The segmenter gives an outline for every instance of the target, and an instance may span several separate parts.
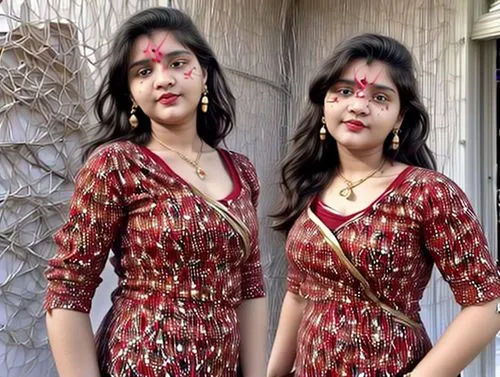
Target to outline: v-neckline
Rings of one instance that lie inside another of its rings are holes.
[[[233,161],[228,151],[219,148],[215,148],[222,160],[226,169],[228,172],[232,182],[232,191],[222,199],[214,199],[220,202],[226,204],[238,198],[241,192],[241,179]],[[188,182],[173,170],[164,159],[147,147],[143,145],[138,145],[141,151],[149,158],[158,164],[164,172],[173,177],[180,182],[192,192],[191,186],[194,186],[197,190],[201,191],[198,187]]]
[[[345,215],[334,215],[340,218],[345,218],[345,221],[336,228],[335,231],[343,228],[348,224],[361,217],[371,210],[376,204],[384,199],[392,192],[399,187],[406,178],[415,168],[414,166],[407,166],[403,171],[399,173],[397,177],[389,184],[385,190],[366,207],[358,211]],[[308,210],[313,203],[312,201],[308,206]],[[320,201],[319,197],[315,197]],[[327,206],[323,202],[322,205]]]

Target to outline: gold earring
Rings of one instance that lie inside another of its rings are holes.
[[[325,126],[326,124],[325,118],[323,115],[321,118],[322,126],[319,132],[320,136],[319,136],[321,141],[324,141],[326,138],[327,131]]]
[[[393,136],[391,144],[391,149],[393,150],[397,150],[399,149],[400,141],[398,134],[399,130],[399,128],[395,128],[392,132],[393,132]]]
[[[135,129],[138,126],[139,122],[135,114],[138,106],[137,105],[133,100],[132,105],[132,107],[130,112],[129,123],[131,126],[131,127]]]
[[[203,95],[201,99],[201,110],[204,114],[205,113],[208,111],[209,98],[208,100],[208,90],[206,84],[203,93]]]

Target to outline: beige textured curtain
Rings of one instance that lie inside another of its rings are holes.
[[[270,344],[275,330],[276,322],[285,288],[284,279],[286,272],[282,241],[278,234],[270,229],[271,221],[268,216],[277,199],[277,166],[282,152],[287,130],[290,126],[287,116],[290,93],[288,87],[290,79],[286,70],[287,48],[284,30],[287,26],[287,15],[291,2],[286,0],[269,1],[265,0],[248,0],[237,5],[233,0],[204,1],[173,1],[173,6],[185,10],[195,21],[203,31],[226,70],[237,100],[237,121],[236,130],[227,141],[228,147],[246,154],[254,163],[258,171],[261,185],[259,216],[261,226],[260,235],[262,259],[265,270],[271,320]]]

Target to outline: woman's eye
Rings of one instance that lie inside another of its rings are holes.
[[[343,96],[347,96],[352,94],[354,92],[351,89],[347,88],[340,88],[338,91],[339,94]]]
[[[147,68],[142,68],[144,69],[140,69],[137,73],[139,77],[146,77],[151,74],[151,69]]]
[[[384,95],[380,94],[379,94],[374,97],[377,102],[384,102],[388,101],[388,97]]]
[[[184,61],[176,61],[174,62],[169,65],[173,68],[179,68],[185,65],[187,63]]]

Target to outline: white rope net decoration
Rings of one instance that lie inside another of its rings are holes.
[[[25,22],[4,37],[2,49],[2,65],[0,71],[1,108],[0,115],[0,260],[2,266],[0,273],[0,298],[2,302],[0,341],[0,356],[8,375],[22,376],[25,369],[28,374],[42,362],[50,362],[50,356],[46,348],[46,340],[41,302],[43,298],[45,285],[43,273],[47,259],[53,254],[51,237],[54,231],[62,222],[65,212],[65,204],[71,189],[71,182],[77,167],[78,145],[84,134],[84,124],[88,123],[80,92],[83,85],[81,65],[75,38],[76,28],[70,24],[46,23],[37,25]]]
[[[47,261],[55,252],[52,236],[66,218],[68,202],[73,190],[73,179],[80,165],[80,148],[93,122],[88,113],[89,105],[101,72],[102,60],[116,24],[142,7],[157,5],[154,1],[136,4],[120,1],[28,1],[11,0],[0,2],[0,253],[0,377],[57,377],[48,345],[42,304],[46,284],[43,274]]]

